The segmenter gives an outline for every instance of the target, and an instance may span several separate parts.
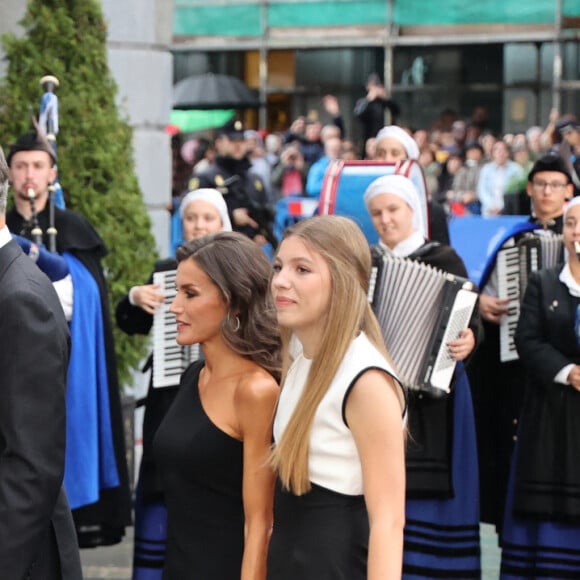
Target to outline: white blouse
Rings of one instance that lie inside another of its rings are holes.
[[[310,437],[309,458],[309,477],[311,482],[330,490],[349,495],[363,495],[362,467],[354,439],[350,430],[346,423],[344,414],[347,396],[356,381],[364,371],[371,369],[380,369],[397,379],[393,369],[364,333],[361,333],[351,344],[328,390],[321,401],[315,414]],[[303,391],[312,360],[305,358],[301,349],[289,370],[281,392],[273,428],[275,441],[279,441],[291,417]]]

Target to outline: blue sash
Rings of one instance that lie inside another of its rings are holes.
[[[526,221],[514,225],[511,229],[507,230],[499,239],[495,246],[489,255],[483,270],[481,278],[478,285],[480,292],[485,287],[494,269],[498,252],[506,241],[513,237],[525,232],[532,231],[540,227],[532,221]]]

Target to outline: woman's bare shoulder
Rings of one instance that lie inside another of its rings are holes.
[[[252,365],[247,371],[241,374],[237,383],[235,395],[236,401],[242,404],[247,403],[256,403],[276,400],[279,393],[279,386],[274,377],[267,371],[258,365]]]

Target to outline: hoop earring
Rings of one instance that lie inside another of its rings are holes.
[[[234,333],[237,333],[239,330],[241,325],[239,317],[237,315],[233,318],[235,318],[235,325],[232,329]]]

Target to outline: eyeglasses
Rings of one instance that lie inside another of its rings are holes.
[[[548,187],[553,191],[560,192],[567,188],[568,184],[560,182],[549,182],[537,180],[533,180],[532,183],[533,188],[538,191],[544,191]]]

